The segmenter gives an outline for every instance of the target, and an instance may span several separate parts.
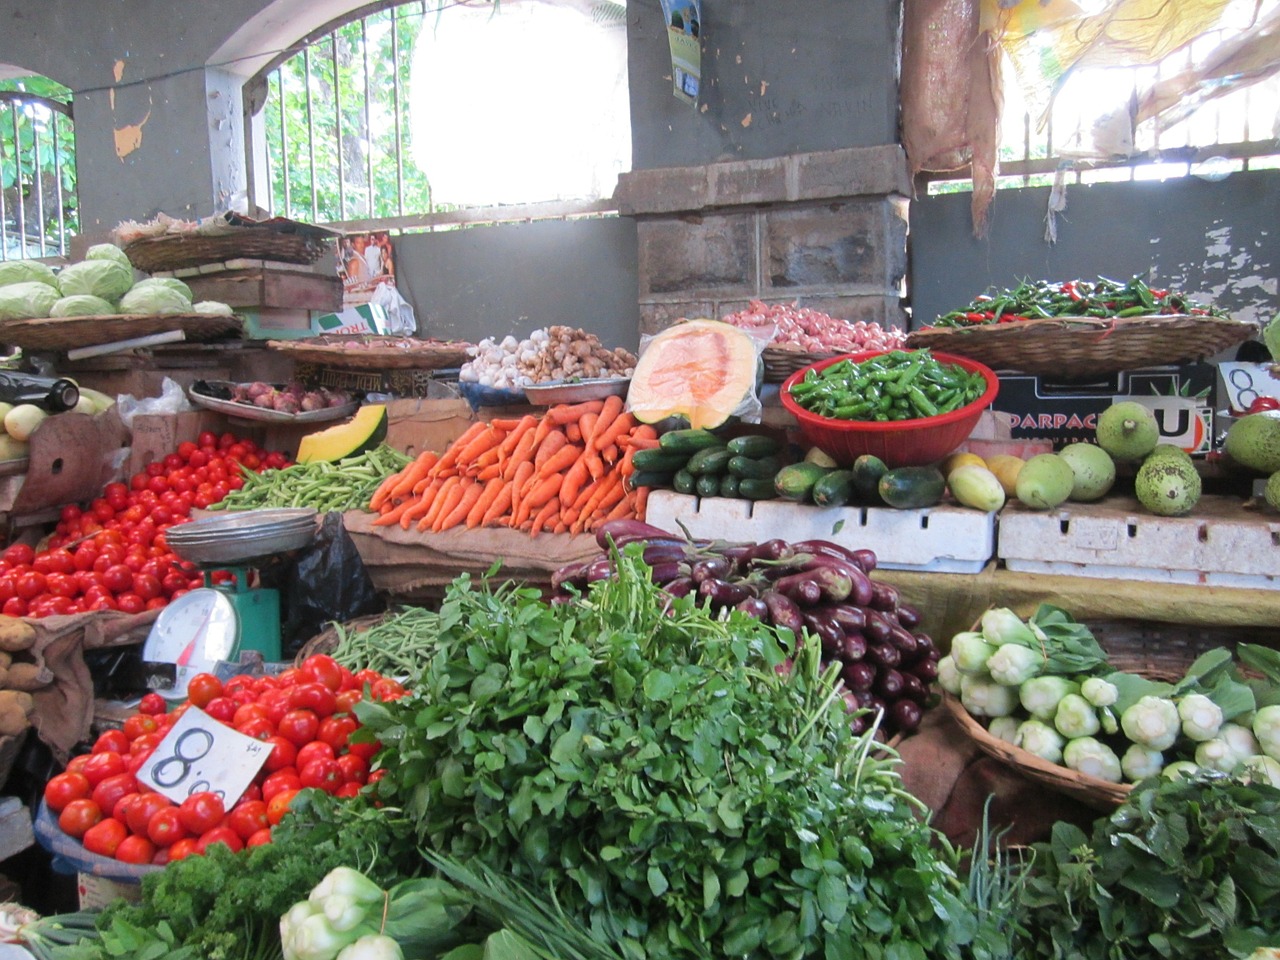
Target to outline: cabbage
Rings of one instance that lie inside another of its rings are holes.
[[[10,261],[0,261],[0,286],[4,286],[24,282],[38,282],[57,287],[57,280],[53,270],[42,262],[27,260],[14,260]]]
[[[84,256],[84,260],[105,260],[116,262],[132,271],[132,264],[122,249],[110,243],[101,243],[90,246]]]
[[[27,281],[0,286],[0,320],[17,320],[49,317],[51,309],[59,298],[57,289],[44,283],[36,281]]]
[[[192,308],[192,312],[207,316],[233,316],[232,308],[227,304],[215,301],[201,301],[193,304]]]
[[[168,288],[180,294],[190,303],[194,298],[191,289],[184,281],[171,277],[149,277],[137,282],[133,287],[158,286]]]
[[[115,314],[116,310],[112,303],[101,298],[91,295],[81,294],[61,298],[55,302],[48,315],[56,318],[78,316],[98,316]]]
[[[191,302],[178,292],[166,286],[144,282],[130,289],[121,299],[119,305],[120,312],[126,314],[163,314],[188,313],[191,309]]]
[[[133,286],[133,270],[108,259],[93,259],[70,264],[63,268],[58,275],[58,284],[63,296],[92,295],[109,301],[118,298]]]

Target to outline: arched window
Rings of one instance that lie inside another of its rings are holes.
[[[75,144],[69,89],[39,75],[0,80],[0,260],[65,256],[70,238],[78,229],[76,190]]]
[[[266,141],[255,169],[256,201],[277,214],[318,222],[350,224],[406,218],[405,227],[441,211],[520,203],[522,218],[530,215],[527,205],[555,201],[551,215],[599,210],[630,161],[630,127],[627,109],[625,11],[623,0],[416,0],[325,26],[265,69],[256,80],[262,93],[256,126]]]

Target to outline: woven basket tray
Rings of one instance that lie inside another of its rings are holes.
[[[1215,647],[1233,648],[1237,641],[1262,643],[1275,646],[1277,636],[1260,636],[1256,630],[1200,630],[1174,625],[1122,621],[1089,625],[1095,636],[1107,652],[1109,664],[1116,670],[1140,674],[1150,679],[1172,682],[1181,679],[1198,656]],[[1109,812],[1127,799],[1132,789],[1131,784],[1115,784],[1080,774],[1064,766],[1054,764],[994,736],[963,707],[957,697],[943,693],[943,705],[962,730],[982,751],[1014,768],[1024,776],[1101,811]]]
[[[294,661],[295,666],[300,666],[306,658],[315,654],[331,655],[338,645],[338,633],[334,626],[330,625],[305,643],[296,654]],[[362,632],[381,623],[389,614],[382,613],[364,616],[346,622],[343,626],[347,633]]]
[[[211,316],[200,314],[169,314],[165,315],[106,315],[0,321],[0,343],[35,351],[60,351],[118,341],[181,329],[189,341],[205,341],[241,334],[242,321],[236,316]]]
[[[838,352],[824,352],[820,353],[782,348],[770,345],[761,352],[764,365],[764,381],[768,383],[782,383],[793,373],[813,363],[838,355]]]
[[[306,264],[314,262],[325,252],[327,239],[309,234],[289,233],[262,227],[242,227],[233,233],[212,235],[186,234],[171,234],[134,240],[123,247],[125,254],[137,269],[150,273],[180,269],[244,258]]]
[[[910,333],[906,341],[909,348],[929,348],[973,358],[995,369],[1009,369],[1066,380],[1088,379],[1129,369],[1186,362],[1207,357],[1247,339],[1257,333],[1257,325],[1236,319],[1201,316],[1166,315],[1150,317],[1041,319],[955,328],[927,328]]]
[[[337,369],[381,371],[394,368],[407,369],[436,369],[462,366],[469,359],[468,348],[472,345],[462,341],[445,341],[387,336],[361,335],[340,336],[334,335],[306,339],[268,342],[270,348],[286,352],[299,362],[310,362]],[[351,344],[363,344],[356,349]]]

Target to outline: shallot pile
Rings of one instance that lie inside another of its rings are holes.
[[[232,388],[230,399],[235,402],[247,403],[257,407],[292,414],[342,406],[352,401],[350,395],[341,391],[332,391],[322,387],[312,390],[295,381],[280,387],[260,381],[246,384],[237,384]]]
[[[530,384],[577,378],[587,379],[631,376],[636,362],[636,356],[624,348],[606,349],[595,335],[562,324],[533,331],[523,342],[510,335],[499,341],[488,337],[469,350],[473,358],[461,367],[459,379],[498,389],[517,389]]]
[[[725,322],[744,329],[776,327],[772,347],[819,353],[830,352],[835,353],[898,349],[906,342],[906,331],[885,328],[876,322],[849,321],[833,317],[820,311],[791,304],[767,304],[753,299],[747,309],[721,318]]]
[[[813,540],[790,543],[777,538],[760,544],[690,540],[633,519],[605,523],[595,534],[601,555],[563,567],[552,576],[553,603],[569,603],[591,583],[614,575],[609,541],[620,548],[635,542],[643,543],[643,559],[651,567],[653,579],[675,598],[692,594],[713,609],[735,609],[800,635],[803,630],[816,635],[828,663],[838,663],[853,731],[863,732],[882,714],[881,727],[887,735],[912,732],[918,727],[941,656],[929,634],[919,631],[920,611],[901,600],[897,588],[869,577],[877,561],[871,550],[850,550],[827,541]]]

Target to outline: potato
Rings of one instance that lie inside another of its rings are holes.
[[[0,690],[0,736],[15,736],[22,733],[30,726],[29,717],[34,708],[34,701],[29,693],[11,690]]]
[[[12,653],[29,649],[35,642],[37,634],[33,626],[19,618],[0,615],[0,651]]]
[[[19,662],[9,665],[3,685],[8,689],[20,691],[31,691],[39,689],[49,684],[53,679],[52,673],[38,666],[34,663]]]

